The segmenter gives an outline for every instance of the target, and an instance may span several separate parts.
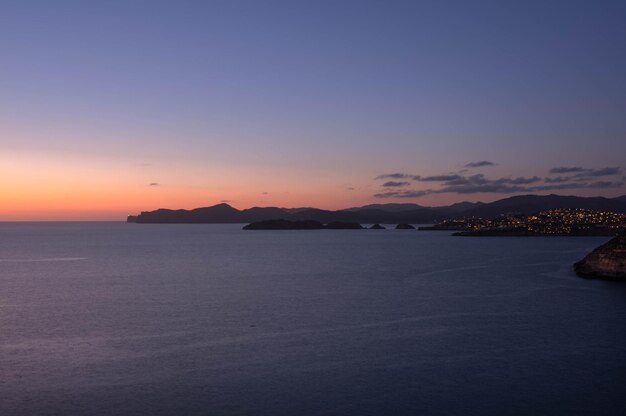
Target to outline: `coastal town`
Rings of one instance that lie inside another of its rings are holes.
[[[626,214],[585,209],[553,209],[530,215],[505,214],[492,219],[474,218],[465,218],[449,220],[445,220],[430,227],[421,227],[422,230],[434,230],[459,231],[454,235],[463,236],[514,235],[541,236],[589,235],[610,236],[623,233],[626,229]]]

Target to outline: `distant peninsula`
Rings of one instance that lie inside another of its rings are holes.
[[[596,278],[600,279],[626,281],[626,236],[618,236],[601,246],[595,249],[582,260],[574,264],[575,271],[579,276],[587,278]]]

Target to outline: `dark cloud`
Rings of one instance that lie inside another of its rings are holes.
[[[376,177],[376,179],[411,179],[420,182],[443,182],[448,185],[455,184],[467,183],[469,177],[472,182],[476,182],[480,178],[484,178],[484,174],[478,174],[467,177],[461,175],[461,172],[458,173],[453,173],[438,175],[424,176],[401,173],[383,174]],[[517,180],[526,180],[525,178],[507,179],[503,177],[502,181],[513,181],[510,183],[516,183]],[[541,179],[535,176],[536,180],[540,180]]]
[[[445,182],[444,185],[447,186],[480,185],[502,185],[506,184],[515,185],[520,185],[534,183],[541,181],[541,178],[536,176],[530,177],[522,177],[512,178],[506,177],[493,180],[487,179],[484,174],[475,174],[475,175],[466,176],[468,177],[456,175],[456,177]]]
[[[400,194],[399,197],[404,198],[411,198],[420,197],[425,195],[429,192],[426,191],[414,190],[410,191],[407,191],[401,192],[401,196]]]
[[[496,164],[492,162],[488,161],[484,160],[486,161],[473,162],[466,164],[465,167],[469,168],[484,167],[491,166],[495,166]]]
[[[461,177],[444,183],[444,187],[440,189],[434,190],[430,193],[460,193],[464,194],[473,193],[509,193],[522,192],[527,188],[520,186],[538,182],[542,179],[536,176],[533,177],[501,178],[493,180],[488,179],[482,174],[478,174],[467,177]]]
[[[353,191],[356,189],[353,187],[348,187],[347,186],[346,191]]]
[[[565,183],[550,185],[542,185],[533,187],[528,189],[528,191],[548,191],[553,190],[576,189],[608,189],[621,188],[624,184],[624,182],[604,181],[599,181],[595,182],[575,182]]]
[[[502,178],[495,181],[495,182],[500,183],[513,184],[518,185],[535,183],[541,181],[541,178],[537,176],[535,176],[528,178],[524,177],[510,178]]]
[[[161,184],[159,183],[153,182],[151,183],[147,186],[152,187],[161,186]]]
[[[397,196],[402,193],[400,192],[391,191],[389,192],[378,193],[374,194],[374,197],[379,198],[386,198],[397,197]]]
[[[268,195],[270,193],[266,192],[263,192],[260,194],[264,195]]]
[[[573,179],[572,178],[572,177],[567,176],[565,177],[559,176],[554,178],[546,177],[544,178],[544,182],[547,183],[560,183],[567,182]]]
[[[389,178],[390,179],[409,179],[414,177],[414,175],[411,175],[403,173],[393,173],[389,174],[382,174],[378,176],[375,178],[376,180]]]
[[[549,173],[554,174],[572,173],[581,172],[587,171],[587,169],[580,167],[556,167],[549,170]]]
[[[442,181],[442,186],[436,189],[395,191],[389,192],[383,192],[373,195],[378,198],[415,198],[431,194],[453,193],[462,194],[487,193],[507,194],[528,192],[528,193],[544,191],[587,188],[594,189],[604,189],[619,188],[625,185],[623,181],[592,181],[576,178],[578,175],[543,179],[544,184],[537,184],[543,180],[539,176],[525,177],[504,177],[496,179],[489,179],[482,173],[468,176],[452,175],[433,177],[433,181]],[[620,170],[605,168],[607,169],[591,170],[599,176],[614,174]],[[407,186],[408,182],[402,182],[402,186]]]
[[[426,176],[414,175],[403,173],[393,173],[391,174],[383,174],[376,177],[375,179],[411,179],[416,181],[425,182],[444,182],[461,178],[460,174],[453,173],[440,175]]]
[[[503,194],[521,192],[526,191],[526,188],[518,185],[511,185],[503,183],[494,182],[492,182],[481,184],[474,184],[454,185],[431,191],[430,193],[457,193],[461,194],[484,193],[505,193]]]
[[[428,176],[424,177],[418,176],[413,176],[414,179],[418,181],[427,182],[445,182],[455,180],[461,178],[461,176],[457,174],[447,174],[449,175],[444,175]]]
[[[473,184],[475,185],[488,183],[488,181],[483,174],[477,174],[466,177],[464,176],[458,176],[460,177],[449,181],[447,181],[445,185],[449,186],[466,185]]]
[[[386,187],[403,187],[411,184],[409,183],[411,182],[401,181],[389,181],[387,182],[386,182],[381,186]]]
[[[626,180],[626,175],[618,181],[598,181],[597,179],[610,176],[623,175],[621,167],[608,167],[596,169],[592,169],[575,166],[566,166],[549,169],[551,174],[562,173],[570,174],[561,176],[540,178],[539,176],[523,177],[513,177],[509,176],[492,179],[481,173],[472,175],[464,175],[462,171],[442,175],[424,176],[401,173],[396,173],[380,175],[376,178],[408,179],[418,182],[438,182],[440,187],[428,189],[408,189],[393,191],[382,191],[374,195],[377,198],[416,198],[432,194],[455,193],[459,194],[492,193],[499,194],[528,193],[557,190],[576,189],[611,189],[624,187]],[[410,185],[410,181],[388,181],[383,184],[383,188],[405,187]],[[492,166],[493,162],[484,161],[469,163],[467,167]]]

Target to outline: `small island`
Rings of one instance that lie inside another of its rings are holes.
[[[377,223],[373,225],[368,229],[378,230],[382,230],[387,228]]]
[[[582,260],[576,263],[574,267],[576,274],[582,277],[610,280],[626,281],[626,235],[614,237],[608,242],[595,249]]]
[[[335,230],[340,229],[364,229],[360,224],[351,222],[331,222],[327,224],[323,224],[318,221],[308,220],[296,221],[292,221],[280,219],[275,220],[269,220],[254,222],[243,227],[244,230],[308,230],[331,229]]]

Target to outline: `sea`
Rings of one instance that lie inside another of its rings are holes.
[[[292,415],[617,415],[626,413],[626,284],[578,278],[571,266],[607,237],[452,237],[448,231],[376,230],[244,231],[241,224],[130,224],[114,222],[0,223],[0,416],[69,415]]]

